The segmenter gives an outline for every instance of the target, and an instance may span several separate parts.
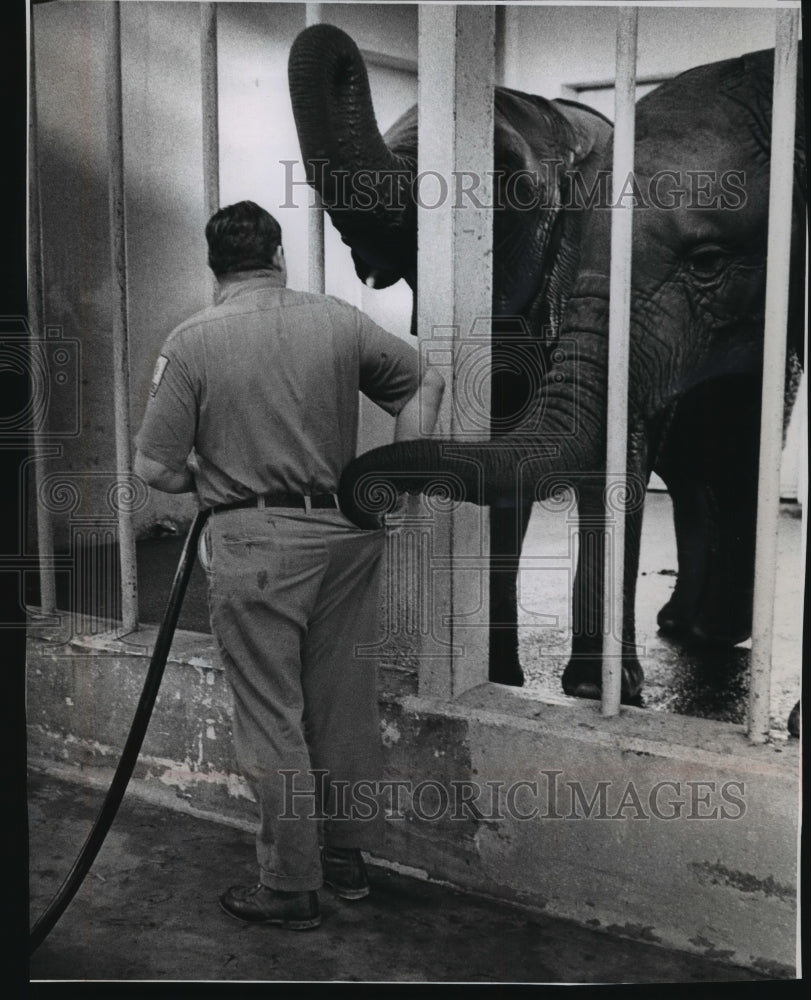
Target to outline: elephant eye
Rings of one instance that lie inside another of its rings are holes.
[[[728,258],[726,251],[720,246],[709,244],[703,244],[696,247],[687,255],[686,264],[688,271],[699,280],[706,280],[714,278],[725,268]]]

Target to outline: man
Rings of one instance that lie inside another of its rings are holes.
[[[219,285],[217,303],[178,326],[167,339],[156,366],[146,412],[137,439],[135,471],[156,489],[177,493],[195,490],[202,506],[211,509],[206,539],[210,554],[209,599],[212,627],[233,694],[235,746],[239,763],[259,802],[258,885],[231,888],[219,898],[225,911],[242,920],[307,930],[320,924],[317,889],[326,881],[345,899],[360,899],[370,891],[361,851],[378,846],[384,825],[380,809],[346,809],[346,790],[373,787],[380,775],[381,755],[374,662],[355,654],[356,647],[375,643],[383,531],[360,532],[339,512],[335,497],[341,471],[355,454],[359,390],[396,417],[395,438],[401,440],[432,430],[445,383],[430,370],[419,385],[417,351],[341,300],[288,290],[280,227],[268,212],[248,201],[222,208],[207,223],[208,259]],[[319,856],[319,815],[324,844]]]

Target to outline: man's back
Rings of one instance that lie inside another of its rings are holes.
[[[382,330],[359,311],[337,299],[286,289],[271,270],[238,273],[223,280],[218,304],[190,318],[172,333],[163,351],[163,368],[156,372],[155,398],[138,440],[141,451],[159,460],[176,459],[192,434],[197,463],[196,484],[203,505],[210,506],[268,492],[312,494],[336,492],[341,471],[355,454],[358,418],[358,390],[362,390],[390,413],[396,413],[417,388],[413,348]],[[157,454],[151,436],[157,420],[174,428],[179,440],[178,455]]]

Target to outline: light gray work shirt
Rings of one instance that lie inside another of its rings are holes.
[[[275,492],[303,494],[336,493],[341,472],[356,453],[360,391],[392,415],[396,415],[419,388],[418,351],[350,305],[334,297],[306,293],[284,288],[280,272],[258,269],[224,277],[216,303],[180,324],[167,339],[156,365],[146,411],[135,443],[143,455],[180,472],[194,448],[196,489],[203,508]]]

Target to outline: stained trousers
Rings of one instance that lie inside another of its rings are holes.
[[[384,533],[358,530],[338,510],[265,509],[223,511],[209,517],[206,542],[209,554],[209,605],[212,628],[233,695],[233,729],[237,761],[257,800],[260,814],[256,843],[261,882],[271,888],[294,892],[322,886],[319,840],[331,846],[374,850],[382,840],[384,817],[378,806],[352,807],[355,787],[373,788],[381,777],[382,758],[374,658],[356,655],[357,647],[375,643],[379,637],[379,579]]]

